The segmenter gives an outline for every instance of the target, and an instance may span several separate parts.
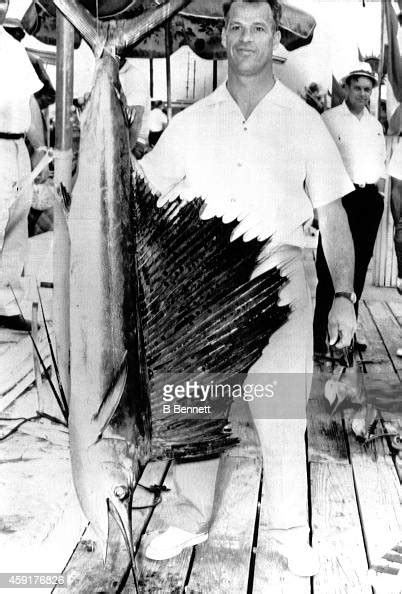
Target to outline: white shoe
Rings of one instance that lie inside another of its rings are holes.
[[[399,347],[398,349],[397,347],[396,354],[398,357],[402,357],[402,347]]]
[[[178,555],[187,547],[191,547],[204,542],[208,539],[208,533],[195,534],[175,527],[169,527],[165,532],[155,537],[147,547],[145,551],[145,556],[150,559],[159,561],[169,559]]]
[[[396,285],[398,293],[401,294],[402,294],[402,278],[397,278],[397,285]]]
[[[318,557],[315,551],[306,543],[300,544],[288,544],[286,545],[282,544],[278,546],[278,552],[286,558],[288,563],[288,568],[291,573],[297,576],[304,577],[310,577],[315,575],[319,572],[320,566]]]

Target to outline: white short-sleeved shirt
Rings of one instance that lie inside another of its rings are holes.
[[[184,200],[200,196],[205,199],[207,205],[203,218],[217,215],[227,222],[237,219],[246,239],[258,238],[265,239],[273,235],[278,242],[303,245],[302,233],[295,233],[312,214],[312,207],[320,207],[351,192],[354,188],[347,174],[336,146],[317,113],[277,80],[272,89],[260,102],[247,120],[228,91],[225,83],[209,96],[177,115],[164,132],[154,149],[143,158],[141,163],[145,176],[153,189],[174,199],[179,193]]]
[[[151,108],[151,103],[149,90],[147,85],[141,72],[136,68],[127,60],[126,62],[120,70],[119,75],[120,81],[129,106],[142,106],[144,110],[141,126],[138,136],[141,139],[145,142],[148,142],[149,126],[149,120]]]
[[[161,132],[167,124],[168,122],[166,114],[159,108],[155,108],[151,110],[149,122],[149,128],[151,132]]]
[[[355,184],[374,184],[385,174],[385,160],[386,152],[383,131],[380,122],[365,109],[360,120],[350,111],[345,102],[342,104],[325,112],[322,117],[338,147],[350,177]]]
[[[1,83],[0,98],[0,132],[17,134],[24,133],[29,129],[31,120],[30,103],[30,98],[34,93],[42,88],[43,84],[37,76],[24,47],[7,33],[0,25],[0,79]]]

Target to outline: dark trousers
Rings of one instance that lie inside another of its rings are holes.
[[[392,185],[391,190],[391,208],[394,224],[394,242],[397,259],[398,273],[398,278],[402,278],[402,180],[391,178]]]
[[[347,215],[355,249],[354,289],[358,300],[355,306],[356,316],[358,315],[358,305],[364,286],[368,266],[373,253],[376,238],[384,207],[383,197],[379,194],[376,185],[369,185],[364,188],[358,188],[353,192],[342,198],[342,202]],[[318,282],[316,293],[316,302],[313,325],[314,335],[314,351],[320,351],[325,350],[327,330],[328,315],[332,306],[334,295],[334,289],[330,273],[325,258],[320,237],[317,252],[316,267]]]
[[[158,132],[154,132],[150,131],[149,134],[149,139],[148,137],[150,147],[156,146],[155,145],[159,139],[163,131],[164,130],[162,130]]]

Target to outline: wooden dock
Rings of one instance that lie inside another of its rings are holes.
[[[307,448],[312,542],[320,557],[322,571],[313,579],[296,578],[288,572],[285,560],[270,547],[267,536],[267,509],[262,478],[262,464],[259,444],[245,405],[237,402],[232,408],[232,424],[242,443],[223,456],[221,479],[216,500],[215,519],[207,542],[182,553],[171,561],[153,562],[146,560],[143,554],[144,546],[152,533],[164,529],[169,523],[175,498],[170,463],[154,462],[147,465],[140,482],[145,485],[166,485],[170,490],[164,493],[162,503],[155,507],[133,511],[134,539],[138,547],[137,562],[141,593],[170,594],[373,594],[396,594],[402,592],[402,564],[396,563],[398,551],[382,558],[394,545],[402,544],[401,482],[402,472],[398,457],[390,450],[386,436],[375,441],[369,449],[359,445],[346,420],[330,418],[323,396],[323,386],[329,370],[316,368],[308,410]],[[121,544],[112,545],[106,567],[76,502],[70,475],[66,432],[44,421],[42,426],[28,427],[0,445],[0,571],[63,572],[68,584],[67,588],[53,590],[62,593],[134,593],[126,552]],[[361,358],[366,379],[381,377],[393,384],[402,383],[402,359],[395,356],[396,347],[402,346],[402,301],[394,291],[392,302],[366,298],[361,305],[361,326],[370,346]],[[36,395],[33,387],[6,412],[15,415],[35,408]],[[154,497],[139,487],[135,491],[134,506],[151,505]],[[370,567],[375,568],[370,578],[376,582],[374,591],[368,577]]]

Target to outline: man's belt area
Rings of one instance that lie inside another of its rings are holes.
[[[0,139],[13,140],[17,140],[25,137],[25,133],[14,133],[0,132]]]

